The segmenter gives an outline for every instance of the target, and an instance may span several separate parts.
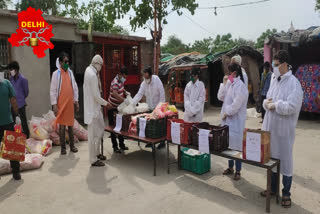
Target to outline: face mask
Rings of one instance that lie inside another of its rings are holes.
[[[69,66],[69,64],[65,63],[63,64],[63,68],[66,72],[68,70]]]
[[[191,76],[190,79],[194,84],[195,82],[195,77]]]
[[[100,72],[102,67],[102,65],[98,64],[94,66],[98,72]]]
[[[126,78],[122,77],[121,76],[121,81],[124,83],[126,80]]]
[[[229,75],[228,78],[232,84],[234,82],[234,78],[233,75]]]
[[[4,72],[0,72],[0,82],[3,82],[4,80]]]
[[[147,78],[144,79],[147,84],[150,84],[151,80],[152,79],[145,79]]]
[[[274,67],[273,70],[273,72],[276,78],[280,77],[281,75],[279,69],[279,67]]]
[[[16,71],[15,70],[11,70],[10,73],[13,78],[16,74]]]

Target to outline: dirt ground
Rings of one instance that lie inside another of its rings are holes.
[[[22,181],[13,181],[11,175],[2,176],[0,182],[0,213],[19,214],[54,214],[58,213],[69,214],[87,214],[106,213],[110,214],[125,213],[173,213],[177,214],[198,213],[265,213],[265,199],[261,198],[258,193],[266,187],[266,170],[243,164],[242,179],[236,183],[230,177],[222,176],[222,172],[227,165],[227,159],[211,156],[211,172],[199,176],[183,170],[179,171],[174,164],[171,168],[171,174],[167,175],[166,160],[166,149],[157,152],[157,176],[153,177],[153,170],[151,150],[145,149],[143,144],[139,148],[136,142],[127,141],[130,150],[124,154],[113,154],[109,134],[105,133],[105,152],[107,156],[106,167],[100,168],[91,168],[88,159],[88,147],[86,142],[78,144],[79,153],[60,157],[59,147],[55,147],[53,153],[46,157],[45,162],[41,169],[22,173]],[[293,205],[291,209],[285,209],[275,203],[275,199],[271,199],[271,213],[320,213],[320,170],[318,170],[320,159],[320,119],[299,120],[294,150],[294,173],[292,189],[292,195]],[[206,111],[204,120],[214,124],[219,124],[219,109],[212,108]],[[261,128],[260,119],[247,118],[246,127],[251,128]],[[170,146],[171,159],[177,157],[177,146]]]

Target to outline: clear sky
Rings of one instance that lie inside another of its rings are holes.
[[[209,36],[214,37],[218,34],[232,33],[234,39],[240,37],[247,39],[256,40],[262,32],[269,28],[275,28],[279,31],[283,30],[286,31],[289,29],[291,21],[296,29],[304,29],[313,26],[320,26],[320,12],[315,12],[315,4],[316,0],[270,0],[270,1],[258,4],[235,7],[230,8],[218,9],[216,17],[213,10],[207,10],[197,9],[193,17],[187,10],[183,10],[186,15],[179,16],[175,13],[172,13],[167,17],[168,23],[164,28],[162,44],[166,43],[169,36],[174,34],[180,38],[185,43],[192,43],[196,40],[200,40]],[[242,3],[258,1],[259,0],[196,0],[200,7],[206,7],[223,6]],[[129,31],[131,35],[142,36],[151,39],[150,31],[141,28],[133,32]],[[115,22],[129,30],[131,30],[129,23],[129,15],[126,15],[124,19]],[[79,3],[84,2],[87,4],[90,0],[78,0]],[[133,11],[128,13],[134,15]],[[191,21],[186,16],[193,20]],[[139,3],[141,0],[137,0]]]

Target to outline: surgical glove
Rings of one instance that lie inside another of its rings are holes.
[[[267,105],[268,110],[270,110],[270,111],[275,109],[275,102],[274,104],[271,100],[271,102],[268,102]]]
[[[124,101],[126,105],[130,105],[130,103],[129,99],[125,99]]]
[[[131,93],[127,91],[126,92],[126,96],[131,96]]]

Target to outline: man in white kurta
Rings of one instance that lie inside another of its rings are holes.
[[[293,146],[295,138],[295,130],[302,104],[303,97],[303,93],[300,82],[297,79],[288,68],[288,53],[285,51],[280,51],[274,58],[275,67],[274,68],[275,72],[281,75],[273,81],[267,94],[267,99],[264,100],[263,106],[266,110],[266,113],[262,129],[265,131],[269,131],[271,135],[271,157],[273,158],[280,159],[280,171],[283,176],[283,188],[282,193],[283,197],[282,206],[287,207],[291,207],[290,190],[292,181],[293,169]],[[273,173],[272,178],[272,193],[275,193],[277,184],[276,173]],[[266,195],[262,193],[263,196]]]
[[[184,92],[184,106],[185,110],[184,115],[184,120],[191,123],[202,122],[203,117],[204,107],[206,95],[205,87],[203,82],[199,80],[199,76],[200,72],[199,69],[193,69],[191,73],[191,80],[187,85]]]
[[[165,93],[163,85],[160,79],[157,75],[152,75],[152,70],[150,67],[143,70],[144,81],[141,84],[138,93],[134,96],[133,101],[134,104],[138,104],[144,95],[146,98],[146,100],[150,110],[151,110],[155,109],[158,104],[164,102],[165,102]],[[157,148],[160,149],[165,147],[165,143],[161,142],[158,146]],[[146,144],[146,147],[150,147],[153,145],[149,144]]]
[[[248,97],[248,88],[245,86],[243,78],[241,68],[238,64],[234,63],[229,66],[230,75],[228,81],[228,77],[224,77],[224,83],[221,84],[218,93],[218,99],[223,102],[221,113],[222,121],[222,125],[229,125],[229,148],[233,150],[242,151],[243,134],[245,126],[247,105]],[[223,175],[230,175],[234,173],[234,161],[229,159],[229,168],[224,171]],[[240,177],[241,165],[241,161],[236,161],[236,173],[234,179],[239,181]]]
[[[89,156],[90,164],[93,166],[102,166],[106,165],[100,160],[105,160],[105,157],[100,154],[100,143],[103,137],[104,133],[104,121],[101,106],[107,106],[107,101],[102,98],[99,87],[98,73],[101,69],[103,65],[103,60],[99,54],[93,57],[91,64],[87,68],[85,72],[84,83],[83,90],[84,88],[84,120],[85,124],[88,124],[88,136]]]

